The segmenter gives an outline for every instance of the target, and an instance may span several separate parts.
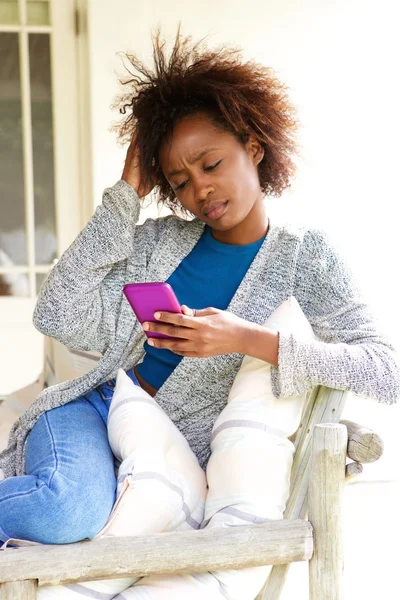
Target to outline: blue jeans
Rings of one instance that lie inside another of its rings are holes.
[[[63,544],[94,537],[104,526],[115,502],[116,482],[114,459],[107,437],[107,418],[116,380],[111,380],[82,396],[62,406],[48,411],[41,416],[29,434],[26,447],[25,470],[26,475],[8,478],[0,482],[0,543],[12,538],[19,538],[49,544]],[[131,369],[127,374],[136,385],[140,385]]]

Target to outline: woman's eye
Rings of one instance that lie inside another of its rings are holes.
[[[219,165],[222,161],[222,159],[209,166],[204,166],[204,171],[211,171],[218,167]],[[188,181],[189,180],[185,180],[185,181],[178,185],[174,187],[175,192],[176,191],[179,191],[183,189],[187,185]]]
[[[205,172],[206,171],[210,171],[216,168],[222,161],[223,160],[221,160],[217,161],[215,164],[208,166],[204,167]]]
[[[182,183],[175,187],[175,191],[177,191],[183,189],[187,183],[187,180],[183,182]]]

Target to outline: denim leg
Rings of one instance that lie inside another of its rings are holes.
[[[108,442],[106,423],[96,408],[97,396],[100,403],[105,403],[97,391],[93,390],[89,394],[43,414],[32,429],[27,441],[25,470],[27,475],[8,478],[0,483],[0,539],[19,538],[46,543],[69,543],[95,536],[105,524],[115,501],[116,480],[114,470],[114,459]]]

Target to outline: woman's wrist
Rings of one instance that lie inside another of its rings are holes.
[[[279,340],[279,332],[268,329],[266,327],[253,323],[247,322],[242,335],[240,338],[240,353],[262,360],[274,366],[278,366]]]

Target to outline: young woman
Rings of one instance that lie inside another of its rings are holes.
[[[321,231],[273,225],[265,209],[265,195],[280,195],[290,182],[294,169],[296,119],[284,88],[267,68],[245,61],[233,50],[207,51],[178,36],[171,56],[166,58],[162,41],[155,37],[155,72],[145,69],[134,57],[130,57],[134,73],[121,100],[121,111],[127,115],[120,128],[120,137],[131,140],[121,180],[104,192],[103,203],[51,272],[40,293],[34,316],[35,327],[71,348],[100,351],[103,355],[96,368],[82,377],[46,389],[12,428],[8,447],[0,457],[6,479],[0,483],[0,539],[21,538],[47,543],[64,543],[92,537],[104,526],[115,500],[114,460],[107,439],[107,416],[116,371],[120,367],[155,398],[184,435],[205,469],[210,452],[210,431],[224,405],[244,355],[254,356],[272,365],[274,393],[279,398],[300,394],[319,384],[354,392],[390,404],[400,396],[399,375],[392,346],[377,330],[347,268]],[[124,283],[144,281],[169,281],[184,308],[184,314],[161,313],[142,327],[122,293]],[[280,334],[261,326],[274,309],[289,296],[295,296],[318,337],[318,341],[302,343],[293,335]],[[137,225],[141,201],[156,186],[160,200],[176,214]],[[178,339],[147,341],[143,329],[165,333]],[[178,216],[180,212],[195,216],[190,220]]]

